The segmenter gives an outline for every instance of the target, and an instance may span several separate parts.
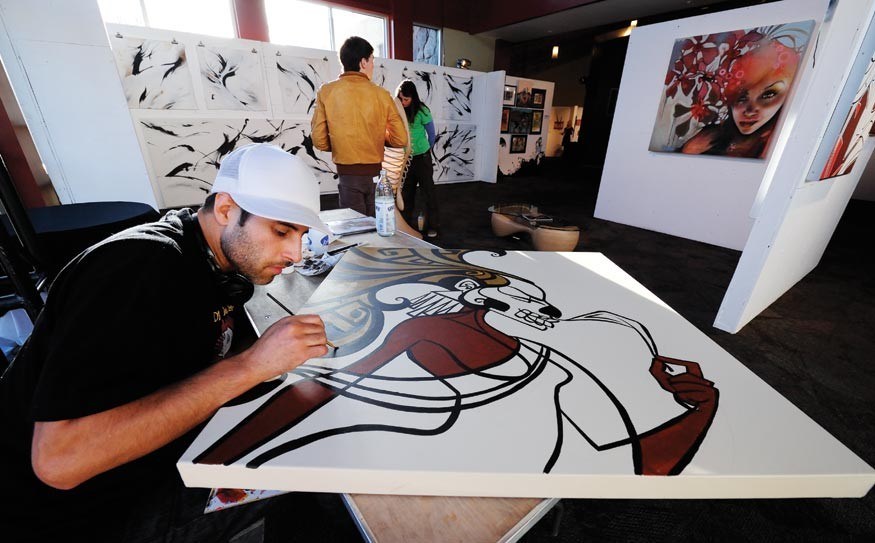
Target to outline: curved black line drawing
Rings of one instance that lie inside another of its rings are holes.
[[[237,462],[254,469],[312,444],[332,437],[367,432],[439,437],[468,413],[528,389],[529,385],[548,372],[555,383],[550,393],[556,433],[537,469],[550,474],[563,452],[566,429],[578,433],[596,453],[627,446],[634,474],[669,475],[679,474],[694,456],[707,433],[717,409],[719,391],[703,376],[699,363],[662,356],[649,330],[642,322],[610,311],[596,310],[568,318],[546,299],[544,291],[531,280],[500,270],[503,252],[493,252],[497,269],[474,265],[465,259],[472,251],[356,248],[348,253],[305,308],[322,316],[331,337],[342,345],[330,362],[311,361],[294,370],[295,380],[269,392],[249,415],[194,458],[195,463],[228,465]],[[645,344],[652,386],[673,397],[678,415],[641,431],[612,387],[583,363],[538,340],[560,323],[569,333],[585,322],[613,324],[630,330]],[[348,402],[350,417],[364,404],[380,409],[391,420],[391,413],[430,416],[417,423],[374,422],[342,424],[335,414],[325,426],[296,433],[297,427],[318,413],[320,409],[342,400]],[[617,420],[613,440],[600,430],[594,434],[586,428],[579,412],[566,405],[568,399],[582,392],[608,413],[608,418]],[[503,321],[531,332],[510,335],[495,327]],[[418,376],[386,374],[390,367],[417,369]],[[410,285],[416,285],[417,296],[404,295]],[[385,318],[391,313],[396,320],[390,325]]]

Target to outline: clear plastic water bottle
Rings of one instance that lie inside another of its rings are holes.
[[[387,237],[395,234],[396,227],[395,216],[395,200],[391,185],[388,180],[386,169],[380,171],[380,176],[375,193],[375,209],[377,233],[381,236]]]

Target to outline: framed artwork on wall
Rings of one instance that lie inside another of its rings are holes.
[[[546,100],[546,90],[542,89],[532,88],[532,107],[538,109],[544,109]]]
[[[677,39],[674,43],[649,147],[649,151],[763,159],[783,111],[784,102],[790,94],[815,24],[812,20],[728,31]],[[612,110],[616,102],[616,95],[612,94],[608,107]]]
[[[510,142],[510,153],[524,153],[526,149],[527,136],[523,135],[512,135]]]
[[[509,132],[513,134],[528,134],[532,123],[532,110],[516,109],[511,109],[509,116]]]
[[[503,133],[507,133],[509,130],[509,120],[510,116],[511,108],[503,108],[502,112],[500,132]]]
[[[532,108],[532,82],[528,80],[519,80],[517,83],[517,88],[515,104],[518,107]]]
[[[517,87],[512,85],[504,85],[503,102],[504,105],[514,105],[515,101],[516,91]]]
[[[533,134],[541,134],[543,115],[543,111],[537,110],[532,112],[532,117],[530,133]]]

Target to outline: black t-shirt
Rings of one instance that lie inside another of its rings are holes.
[[[48,540],[53,532],[71,537],[78,533],[115,539],[114,531],[123,527],[141,492],[173,479],[181,484],[175,464],[197,429],[150,454],[95,477],[72,490],[56,490],[36,479],[30,463],[33,422],[79,418],[123,405],[190,376],[209,366],[229,350],[235,317],[242,324],[241,310],[220,291],[198,238],[199,226],[189,210],[168,213],[160,221],[128,229],[86,250],[65,267],[54,282],[32,334],[0,382],[0,423],[4,436],[0,454],[5,498],[0,509],[0,530],[7,535],[12,524],[29,531],[33,538],[42,528],[51,531],[36,538]]]

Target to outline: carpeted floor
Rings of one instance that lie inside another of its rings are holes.
[[[437,186],[441,210],[440,236],[433,241],[443,248],[500,248],[512,250],[534,250],[528,237],[499,239],[492,235],[487,208],[495,203],[535,203],[541,211],[582,227],[583,232],[576,250],[602,252],[827,430],[869,464],[875,464],[875,265],[870,241],[875,238],[875,203],[852,200],[818,268],[734,336],[711,327],[739,257],[739,252],[593,218],[599,172],[582,170],[570,176],[555,163],[538,176],[501,179],[498,184],[470,183]],[[862,499],[726,500],[565,500],[522,539],[531,542],[635,541],[875,541],[875,490]],[[322,202],[327,209],[337,204],[330,195]],[[556,515],[561,515],[557,536],[552,535]]]

